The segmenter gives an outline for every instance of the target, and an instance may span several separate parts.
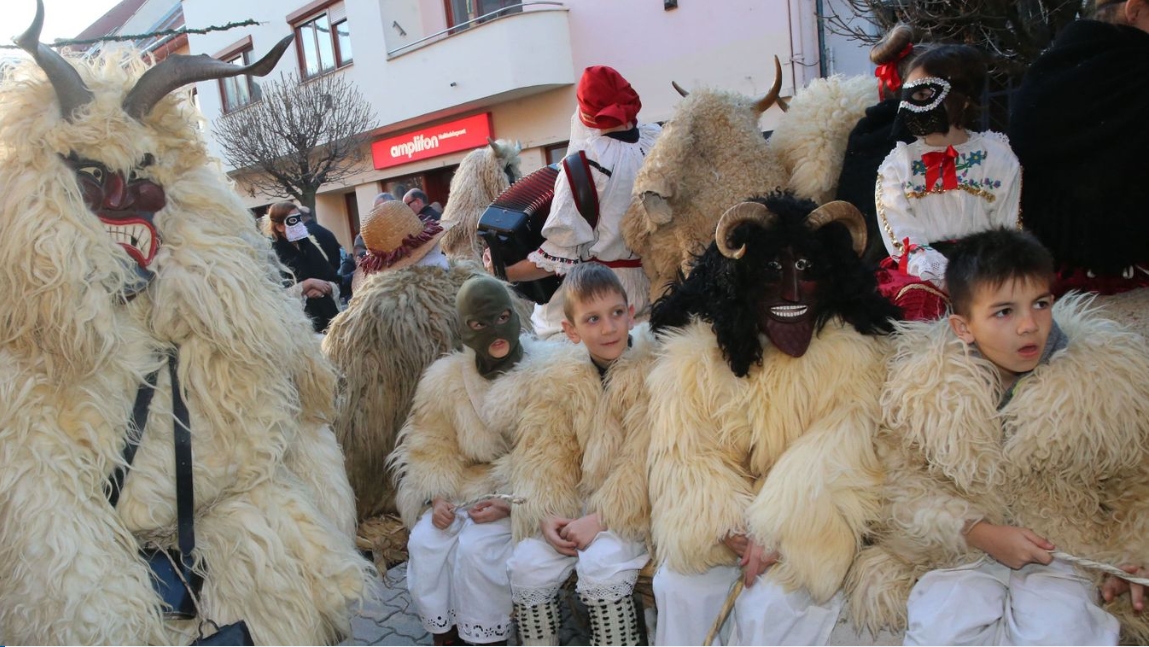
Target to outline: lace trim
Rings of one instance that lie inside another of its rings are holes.
[[[547,253],[542,248],[528,254],[528,260],[541,268],[561,275],[567,273],[574,266],[583,262],[578,259],[570,259],[562,257],[553,256]]]
[[[575,590],[586,599],[612,602],[630,596],[633,591],[639,572],[635,570],[624,571],[620,576],[605,582],[587,582],[583,579],[579,580]]]
[[[503,640],[507,638],[510,632],[511,623],[507,622],[489,626],[485,626],[480,624],[462,623],[458,623],[458,633],[463,640],[470,643],[483,642],[493,642]]]
[[[559,587],[547,587],[545,588],[533,588],[517,589],[513,590],[513,600],[514,604],[528,607],[542,605],[553,599],[557,599]]]
[[[448,611],[446,618],[440,615],[435,617],[425,616],[420,614],[420,620],[425,630],[433,634],[444,633],[456,624],[456,618],[454,610]]]

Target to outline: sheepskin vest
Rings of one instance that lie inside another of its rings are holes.
[[[511,460],[509,481],[515,494],[527,500],[516,508],[514,522],[516,541],[539,534],[539,523],[550,514],[574,518],[597,511],[606,527],[627,538],[638,541],[646,540],[649,512],[646,489],[645,458],[649,435],[646,429],[645,373],[653,356],[654,340],[645,323],[631,332],[632,347],[612,364],[602,379],[582,345],[556,344],[545,365],[536,365],[540,382],[556,387],[540,392],[538,398],[522,400],[520,412],[525,423],[518,433],[518,440]]]
[[[652,535],[659,559],[675,571],[700,572],[714,566],[737,564],[737,557],[720,541],[730,533],[749,533],[767,549],[780,551],[781,561],[769,574],[789,589],[804,587],[818,600],[826,600],[836,592],[855,555],[868,520],[876,514],[879,472],[872,445],[879,418],[878,398],[884,374],[884,339],[862,335],[835,319],[814,338],[806,355],[796,359],[777,350],[763,338],[764,357],[743,379],[729,369],[708,323],[697,322],[667,335],[647,380],[651,434],[649,465]]]
[[[1054,316],[1068,338],[1068,346],[1020,380],[1009,403],[997,411],[1003,389],[997,371],[954,336],[946,321],[901,324],[882,399],[884,417],[876,447],[886,473],[881,521],[876,530],[876,545],[867,549],[849,580],[856,622],[866,626],[904,627],[906,597],[917,577],[930,570],[973,562],[984,554],[967,545],[961,530],[967,521],[976,519],[1028,528],[1070,554],[1117,564],[1149,562],[1149,453],[1149,348],[1144,339],[1099,316],[1084,297],[1072,297],[1055,304]],[[1137,618],[1135,633],[1144,642],[1149,624]],[[1128,607],[1128,596],[1116,607]],[[1127,622],[1133,617],[1116,611]]]

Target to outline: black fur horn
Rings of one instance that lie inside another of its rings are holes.
[[[855,253],[861,256],[865,250],[867,242],[867,228],[863,217],[857,207],[847,201],[837,200],[824,204],[811,212],[807,219],[807,224],[812,230],[816,230],[823,226],[832,222],[839,222],[847,228],[851,236]]]
[[[31,55],[47,76],[54,88],[59,102],[62,116],[70,122],[76,110],[93,100],[94,96],[75,69],[57,52],[39,42],[44,20],[44,8],[42,0],[37,0],[37,9],[32,25],[22,34],[15,39],[16,44]]]
[[[143,74],[126,97],[122,105],[126,113],[139,121],[147,115],[164,96],[176,89],[193,82],[244,75],[264,76],[272,71],[280,58],[294,40],[294,36],[287,36],[280,41],[260,60],[250,65],[241,67],[215,59],[205,54],[192,56],[184,55],[173,55],[166,58]]]
[[[721,217],[716,227],[715,241],[717,248],[722,255],[732,259],[740,259],[746,252],[746,244],[737,249],[730,247],[729,237],[736,227],[743,223],[752,222],[764,229],[768,228],[776,221],[777,216],[761,203],[748,201],[740,203],[729,208]]]

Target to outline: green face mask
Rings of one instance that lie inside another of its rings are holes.
[[[457,295],[456,305],[461,325],[461,335],[463,344],[475,351],[477,371],[486,379],[492,379],[511,369],[522,357],[523,350],[519,341],[520,321],[514,309],[510,293],[500,282],[490,277],[475,276],[464,282]]]

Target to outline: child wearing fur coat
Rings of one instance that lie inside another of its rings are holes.
[[[948,321],[907,323],[900,329],[882,397],[884,420],[876,445],[886,471],[883,515],[877,543],[863,551],[849,581],[855,622],[872,627],[906,625],[906,644],[1117,644],[1121,627],[1139,644],[1149,638],[1149,624],[1142,615],[1144,589],[1120,579],[1077,568],[1055,555],[1053,550],[1116,565],[1131,573],[1142,573],[1149,548],[1145,530],[1149,509],[1149,350],[1144,339],[1099,316],[1082,297],[1070,297],[1054,306],[1051,285],[1053,266],[1048,252],[1032,237],[1017,231],[995,230],[967,237],[955,246],[946,274],[954,310]]]
[[[512,454],[512,489],[526,501],[516,509],[514,524],[517,543],[508,566],[520,637],[523,645],[557,645],[558,591],[574,569],[578,574],[577,590],[590,615],[593,644],[636,645],[639,639],[638,620],[631,594],[640,569],[650,560],[646,547],[648,512],[645,473],[646,449],[644,375],[652,353],[653,339],[644,325],[632,333],[634,310],[616,274],[604,265],[586,262],[570,270],[563,283],[565,318],[561,325],[569,339],[579,345],[555,357],[548,370],[563,377],[562,389],[554,392],[549,402],[536,402],[523,414],[553,422],[540,428],[547,433],[522,438]]]
[[[456,636],[471,644],[487,644],[505,641],[510,628],[511,597],[505,566],[512,549],[509,502],[499,498],[481,500],[465,509],[460,505],[503,490],[496,463],[505,459],[513,442],[516,394],[525,389],[524,380],[532,380],[523,357],[536,355],[537,344],[519,336],[520,323],[505,285],[488,276],[475,276],[464,282],[455,298],[464,349],[441,358],[428,368],[417,388],[411,411],[389,462],[397,484],[397,507],[410,532],[409,546],[408,585],[420,619],[437,644],[451,644]]]

